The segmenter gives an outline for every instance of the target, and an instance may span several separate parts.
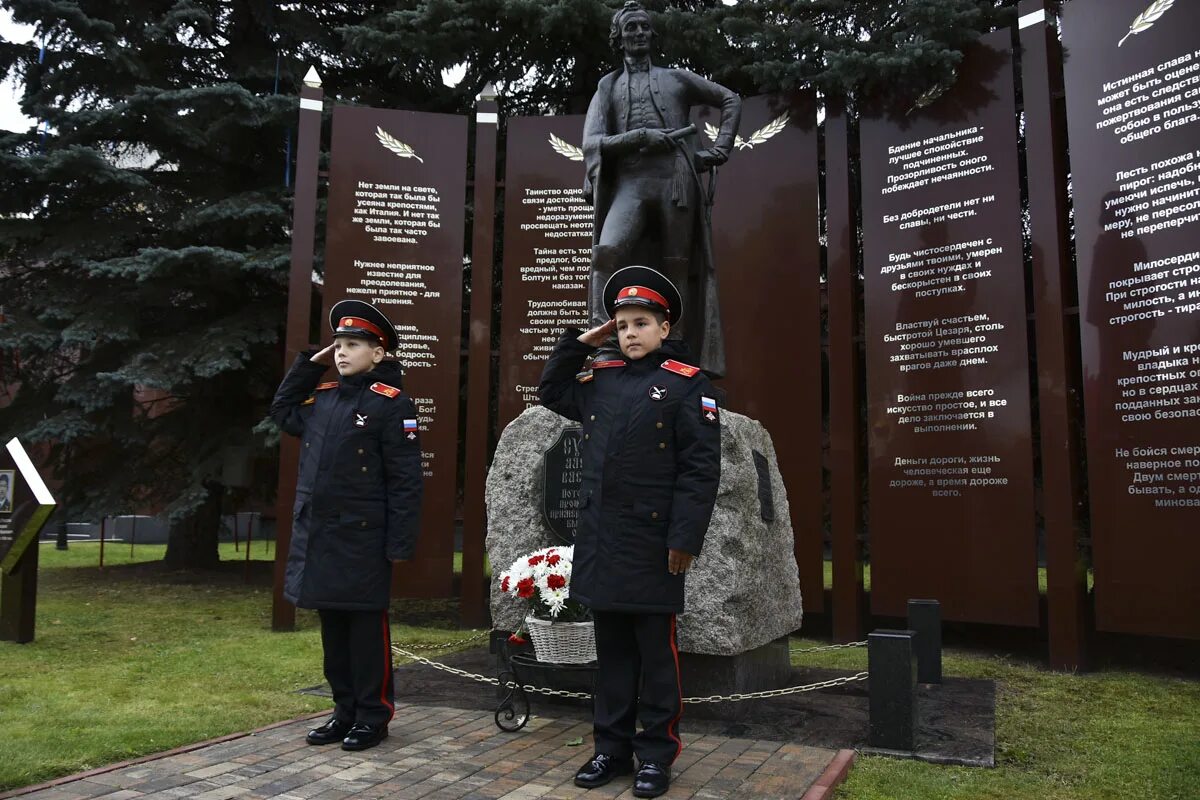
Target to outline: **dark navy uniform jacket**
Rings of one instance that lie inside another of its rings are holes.
[[[386,610],[390,599],[391,561],[411,557],[418,533],[422,487],[421,451],[414,402],[401,391],[401,366],[391,362],[380,363],[372,371],[317,385],[327,367],[310,362],[313,351],[301,354],[282,382],[271,405],[270,415],[284,431],[302,438],[302,445],[290,550],[285,573],[284,597],[298,607],[315,609]]]
[[[539,392],[544,406],[583,425],[583,470],[570,595],[594,610],[660,613],[683,611],[684,576],[668,573],[668,548],[699,555],[714,507],[720,476],[720,424],[711,383],[702,372],[673,360],[687,358],[684,344],[668,339],[660,349],[640,359],[596,362],[589,376],[576,377],[593,348],[578,341],[579,330],[567,330],[557,344],[543,372]],[[691,376],[665,368],[664,363]]]

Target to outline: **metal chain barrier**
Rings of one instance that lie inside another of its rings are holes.
[[[808,653],[822,651],[829,651],[841,649],[848,649],[867,646],[868,642],[865,640],[849,643],[807,648],[793,648],[788,651],[792,654]]]
[[[747,700],[777,697],[835,687],[858,681],[868,680],[869,672],[863,671],[848,676],[844,676],[816,683],[792,687],[748,693],[736,693],[728,695],[712,695],[704,697],[683,697],[683,703],[693,704],[727,702],[735,702]]]
[[[450,642],[430,644],[408,644],[407,647],[412,650],[439,650],[448,649],[480,640],[489,636],[494,631],[483,631],[465,638]]]
[[[867,679],[870,673],[863,671],[854,674],[806,685],[747,693],[736,693],[728,695],[713,695],[702,697],[683,697],[683,703],[692,704],[730,702],[777,697],[835,687]],[[501,683],[498,678],[468,672],[421,656],[397,645],[392,645],[393,652],[435,669],[475,681],[499,687]],[[593,696],[589,693],[552,689],[530,685],[521,685],[521,689],[526,692],[549,696],[579,699],[589,699]],[[505,682],[505,688],[512,688],[516,685],[512,682]]]
[[[501,686],[498,678],[468,672],[418,655],[393,644],[393,652],[438,670],[479,682],[495,686]],[[519,687],[526,692],[532,692],[548,696],[562,697],[580,699],[589,699],[593,696],[588,693],[552,689],[530,685],[523,685]],[[516,685],[510,681],[505,683],[505,688],[512,688]]]

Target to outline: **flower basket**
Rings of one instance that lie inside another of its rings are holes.
[[[577,622],[564,622],[540,619],[530,615],[525,618],[525,625],[530,635],[537,660],[543,662],[573,664],[587,663],[596,660],[594,625],[593,621]]]
[[[596,659],[594,628],[590,610],[570,598],[570,582],[572,570],[573,546],[545,548],[520,557],[498,577],[501,591],[528,604],[528,611],[521,628],[529,633],[537,660],[542,662],[566,664],[587,663]],[[514,641],[520,640],[521,630],[514,634]]]

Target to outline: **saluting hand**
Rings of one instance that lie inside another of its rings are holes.
[[[684,551],[671,548],[668,554],[668,570],[670,574],[675,575],[683,574],[689,569],[694,557],[693,555]]]
[[[599,347],[603,345],[614,332],[616,328],[616,321],[611,319],[602,325],[593,328],[577,337],[578,341],[584,344],[594,347]]]
[[[310,358],[311,362],[328,367],[334,365],[334,343],[321,350]]]

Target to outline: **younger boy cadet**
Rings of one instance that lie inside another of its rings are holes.
[[[329,316],[335,342],[319,352],[302,353],[283,380],[269,412],[282,429],[302,439],[292,535],[285,575],[284,597],[298,607],[319,610],[326,678],[332,690],[335,706],[332,717],[307,735],[308,744],[319,745],[341,742],[344,750],[364,750],[385,739],[394,708],[388,610],[393,562],[410,559],[418,532],[423,478],[414,402],[401,389],[401,365],[384,360],[385,351],[397,348],[395,328],[383,314],[366,302],[348,299],[335,304]],[[328,365],[335,365],[340,377],[337,381],[319,382]]]
[[[677,613],[683,610],[685,574],[702,545],[715,502],[720,474],[720,421],[709,378],[685,361],[686,345],[666,335],[683,314],[679,293],[671,282],[652,268],[628,267],[613,273],[604,290],[604,304],[612,320],[587,332],[568,330],[557,344],[545,368],[539,389],[544,406],[583,424],[583,473],[570,595],[594,612],[598,667],[594,706],[594,756],[576,773],[575,785],[593,789],[632,771],[634,754],[639,764],[632,791],[636,797],[657,797],[670,787],[670,766],[682,749],[677,728],[682,708],[675,625]],[[586,358],[616,332],[622,357],[593,361],[590,371],[582,372]],[[641,733],[635,732],[635,716],[642,723]]]

